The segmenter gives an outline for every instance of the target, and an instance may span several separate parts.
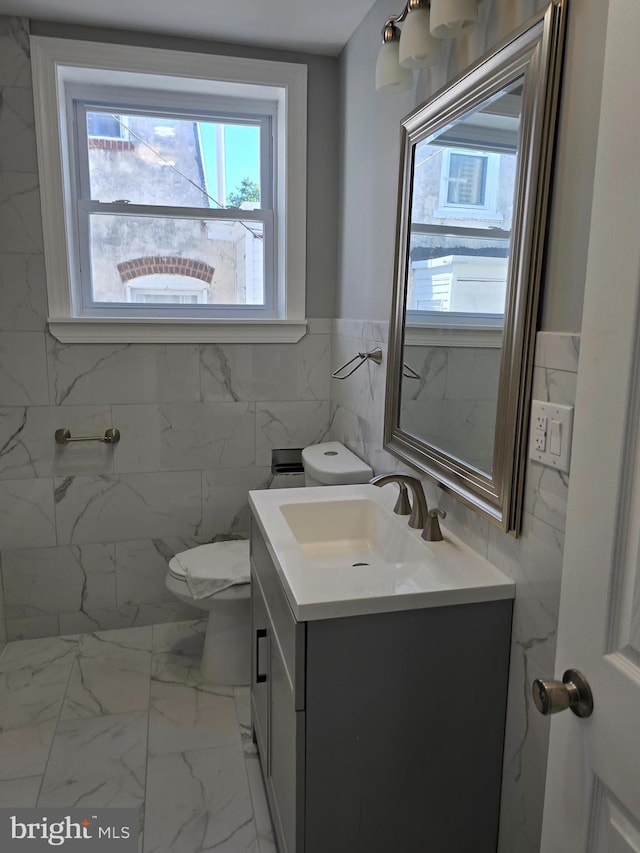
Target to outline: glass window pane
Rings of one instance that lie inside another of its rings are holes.
[[[509,241],[505,239],[477,238],[465,236],[432,235],[412,232],[410,243],[407,283],[407,310],[414,312],[451,312],[474,314],[504,314],[509,252]]]
[[[92,299],[99,303],[137,303],[231,305],[264,305],[264,227],[262,222],[234,220],[202,220],[128,216],[109,214],[91,214],[89,218],[91,265]]]
[[[451,204],[470,205],[484,205],[487,165],[487,158],[483,156],[451,153],[449,163],[447,202]]]
[[[104,138],[122,138],[124,135],[124,126],[120,116],[116,114],[96,112],[87,112],[87,130],[89,138],[93,137]]]
[[[94,109],[87,116],[90,198],[102,202],[127,201],[133,204],[218,208],[237,206],[247,209],[259,208],[261,204],[260,138],[261,133],[259,124],[209,121],[169,117],[161,115],[130,115]],[[120,139],[108,145],[96,137]]]

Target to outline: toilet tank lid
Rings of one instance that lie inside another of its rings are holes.
[[[341,442],[333,441],[309,446],[303,449],[302,454],[303,466],[306,472],[319,482],[328,485],[365,483],[373,477],[373,470],[355,454],[347,448]]]

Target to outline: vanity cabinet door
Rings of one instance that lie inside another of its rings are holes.
[[[269,659],[270,629],[266,606],[260,585],[254,572],[252,572],[251,595],[251,627],[252,649],[251,682],[251,704],[252,726],[260,755],[265,765],[265,776],[268,771],[266,764],[268,756],[269,745],[267,740],[269,728],[268,724],[269,702]]]
[[[277,825],[277,833],[282,853],[303,853],[302,820],[304,797],[304,711],[296,711],[293,690],[282,654],[277,640],[270,643],[269,675],[270,681],[269,762],[269,783],[274,821]]]

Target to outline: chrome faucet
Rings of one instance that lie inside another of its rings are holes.
[[[409,526],[417,529],[422,528],[422,538],[426,541],[439,541],[443,539],[439,524],[438,517],[445,518],[447,513],[440,509],[428,510],[426,499],[422,483],[416,478],[408,475],[391,473],[374,476],[369,482],[374,485],[380,487],[392,482],[398,483],[401,492],[394,508],[396,514],[408,514],[407,497],[406,493],[407,487],[411,490],[413,496]]]
[[[394,482],[401,486],[401,494],[400,499],[396,505],[396,511],[402,497],[402,486],[407,487],[411,490],[413,499],[412,503],[411,514],[408,522],[410,527],[415,528],[423,528],[427,522],[428,514],[428,508],[422,484],[417,478],[403,474],[390,473],[376,476],[370,480],[370,484],[381,487],[389,483]]]

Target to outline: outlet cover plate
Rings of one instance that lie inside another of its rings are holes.
[[[564,472],[568,472],[570,465],[574,406],[532,400],[529,441],[529,459]]]

